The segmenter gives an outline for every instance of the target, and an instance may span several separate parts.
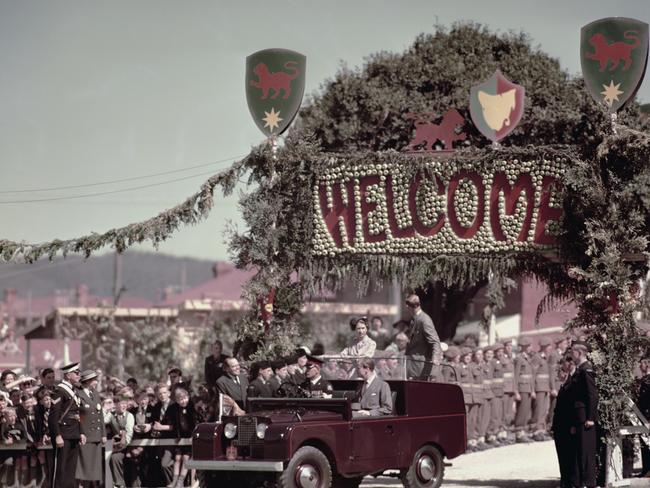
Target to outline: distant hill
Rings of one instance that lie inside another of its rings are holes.
[[[19,296],[25,296],[31,291],[32,297],[52,295],[58,290],[73,289],[82,284],[88,285],[90,294],[102,296],[111,296],[113,292],[114,266],[114,253],[90,257],[86,260],[80,256],[70,256],[66,259],[58,259],[54,262],[43,260],[33,264],[0,264],[0,294],[6,288],[15,288]],[[189,287],[195,286],[212,278],[213,261],[167,255],[158,253],[135,251],[127,251],[122,256],[122,283],[126,290],[122,296],[142,297],[154,301],[159,301],[165,288],[171,286],[178,291],[182,286]]]

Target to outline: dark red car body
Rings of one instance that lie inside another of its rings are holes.
[[[394,400],[394,415],[375,417],[353,418],[350,397],[358,385],[358,381],[332,381],[336,397],[348,397],[327,399],[254,399],[249,402],[246,417],[224,417],[222,423],[203,423],[196,428],[193,438],[192,465],[195,469],[227,471],[229,466],[235,471],[246,471],[247,464],[252,472],[269,471],[282,472],[301,446],[312,446],[323,452],[328,458],[335,476],[349,478],[379,473],[389,469],[406,470],[413,463],[414,455],[423,445],[435,446],[443,456],[451,459],[466,451],[466,421],[462,391],[457,385],[415,381],[389,381]],[[238,438],[229,441],[224,434],[224,426],[229,422],[237,424],[239,433],[247,438],[240,442]],[[250,433],[252,426],[262,422],[269,425],[262,441]],[[226,459],[226,449],[235,440],[238,457],[236,461]]]

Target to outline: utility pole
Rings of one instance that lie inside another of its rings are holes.
[[[117,306],[119,302],[120,296],[123,290],[122,285],[122,255],[117,251],[115,251],[114,260],[114,277],[113,290],[114,306]]]

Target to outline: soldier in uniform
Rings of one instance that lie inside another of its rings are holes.
[[[56,488],[75,488],[75,476],[80,445],[84,445],[86,440],[80,421],[80,408],[81,400],[78,395],[75,386],[80,378],[79,363],[72,363],[61,368],[63,379],[57,386],[53,395],[52,404],[48,418],[48,426],[54,442],[55,450],[55,471],[52,486]]]
[[[535,398],[533,365],[530,356],[531,340],[526,337],[522,337],[519,341],[520,351],[514,362],[514,374],[515,398],[517,405],[515,420],[516,442],[532,442],[527,432],[528,424],[531,417],[531,410],[532,402]]]
[[[286,360],[280,359],[270,363],[274,374],[268,381],[271,388],[272,394],[274,397],[278,396],[278,391],[282,383],[289,380],[288,368],[287,367]]]
[[[491,360],[493,377],[492,382],[492,391],[495,397],[493,405],[491,409],[491,428],[496,434],[496,441],[502,443],[507,443],[507,432],[504,420],[503,406],[504,388],[504,366],[502,361],[504,354],[503,343],[497,343],[492,346],[494,356]]]
[[[515,392],[514,373],[514,362],[512,357],[508,355],[507,350],[512,347],[510,339],[503,342],[503,349],[500,351],[496,351],[496,358],[500,361],[503,366],[504,390],[502,409],[503,413],[503,423],[509,433],[514,433]],[[510,437],[506,436],[508,442],[514,441],[514,437]]]
[[[585,341],[573,341],[571,348],[572,361],[576,364],[576,370],[570,379],[570,386],[573,403],[571,432],[576,436],[577,487],[596,488],[596,474],[597,437],[596,428],[598,401],[598,394],[594,369],[591,363],[587,360],[588,346]]]
[[[476,438],[476,428],[478,409],[478,405],[474,405],[473,397],[474,387],[473,383],[472,360],[472,349],[466,346],[461,348],[460,353],[460,359],[459,382],[463,392],[463,396],[466,410],[467,436],[468,440],[467,444],[470,451],[476,450],[477,443]]]
[[[547,420],[547,425],[550,426],[553,424],[553,417],[555,409],[556,399],[559,387],[562,383],[560,376],[560,365],[564,358],[568,345],[568,341],[565,336],[561,336],[555,339],[555,348],[549,353],[549,362],[551,366],[551,376],[555,388],[551,390],[550,396],[549,409]]]
[[[460,354],[460,349],[455,346],[450,346],[444,354],[447,361],[445,366],[442,370],[443,381],[452,384],[460,384],[461,371]]]
[[[485,385],[485,376],[483,360],[483,352],[481,348],[475,347],[473,353],[472,373],[473,377],[473,400],[476,407],[476,413],[475,436],[477,442],[476,446],[478,450],[483,450],[487,448],[485,441],[485,435],[489,419],[489,411],[488,414],[488,422],[485,421],[486,398]]]
[[[535,400],[532,418],[533,432],[533,439],[537,441],[543,441],[548,440],[546,423],[551,393],[556,391],[553,369],[550,360],[550,351],[552,343],[549,338],[542,338],[539,343],[540,350],[532,359],[534,374]]]
[[[501,416],[502,388],[502,377],[500,382],[501,390],[501,396],[497,397],[497,378],[495,377],[497,365],[494,360],[494,352],[495,346],[486,346],[483,351],[484,359],[484,373],[485,379],[484,384],[485,398],[488,405],[485,413],[487,416],[485,420],[487,433],[486,440],[487,444],[496,444],[498,440],[497,436],[500,430],[499,420]]]
[[[333,389],[331,385],[327,380],[323,379],[320,373],[323,361],[313,356],[309,355],[307,356],[306,371],[306,380],[299,386],[307,393],[309,398],[331,398],[332,396]]]
[[[96,371],[86,370],[80,376],[81,387],[78,391],[78,395],[81,400],[80,411],[82,429],[86,436],[86,443],[80,447],[79,456],[76,472],[76,478],[81,481],[84,486],[100,486],[103,475],[103,468],[102,446],[107,442],[100,397],[96,389],[98,383]]]

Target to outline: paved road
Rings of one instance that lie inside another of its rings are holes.
[[[554,488],[559,486],[559,475],[553,441],[527,444],[518,444],[501,447],[477,453],[466,454],[450,461],[453,465],[446,469],[443,487],[456,488]],[[361,485],[365,488],[401,487],[401,483],[396,478],[366,478]]]

